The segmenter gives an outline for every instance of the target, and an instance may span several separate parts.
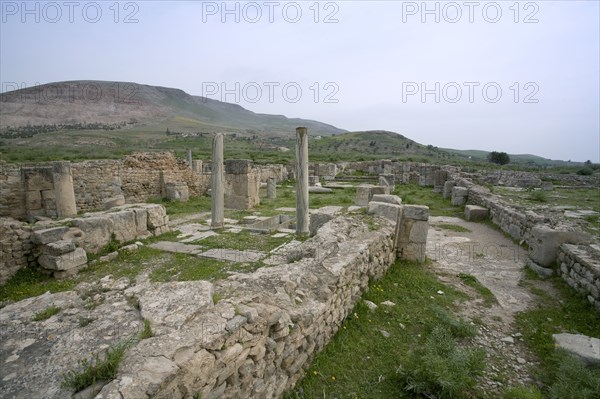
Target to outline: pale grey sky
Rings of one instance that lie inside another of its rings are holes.
[[[530,153],[554,159],[600,162],[600,30],[599,1],[416,1],[341,1],[173,2],[151,1],[121,2],[24,2],[1,0],[0,67],[2,91],[14,88],[14,84],[32,86],[38,83],[80,79],[125,81],[179,88],[189,93],[237,103],[253,111],[319,120],[347,130],[392,130],[422,143],[443,147],[505,151],[511,153]]]

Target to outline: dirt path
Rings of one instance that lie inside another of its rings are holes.
[[[487,365],[485,374],[480,383],[490,397],[497,397],[504,386],[533,385],[532,372],[537,366],[535,358],[526,347],[514,321],[515,314],[535,305],[535,296],[525,287],[518,285],[521,279],[527,254],[524,250],[500,233],[484,224],[469,222],[453,217],[431,217],[427,246],[427,256],[434,261],[431,266],[441,280],[468,294],[472,299],[462,304],[460,314],[479,326],[479,333],[473,340],[473,344],[486,350],[487,354]],[[458,277],[459,273],[472,275],[493,293],[498,303],[487,303],[475,289],[467,285]],[[456,225],[469,230],[456,232]]]

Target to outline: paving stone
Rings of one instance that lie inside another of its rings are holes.
[[[199,256],[229,261],[241,263],[250,262],[254,262],[259,260],[267,254],[261,252],[248,250],[243,251],[230,249],[220,248],[216,248],[200,253]]]
[[[177,242],[164,241],[161,241],[147,245],[150,247],[168,252],[179,253],[184,253],[193,255],[197,255],[201,252],[203,247],[199,245],[194,245]]]

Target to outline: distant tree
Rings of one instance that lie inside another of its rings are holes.
[[[510,158],[506,152],[499,152],[493,151],[488,154],[488,161],[494,163],[501,165],[504,165],[509,163],[510,162]]]
[[[167,128],[166,131],[166,135],[169,136],[171,134],[169,128]]]
[[[590,166],[592,164],[591,160],[586,160],[584,164]]]

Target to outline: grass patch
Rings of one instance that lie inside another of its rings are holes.
[[[552,399],[595,399],[600,398],[600,368],[586,368],[580,360],[564,352],[558,352],[555,356],[556,370],[554,381],[548,390],[548,397]]]
[[[537,377],[544,385],[542,393],[550,397],[573,398],[597,397],[599,396],[588,396],[586,385],[582,385],[578,378],[583,377],[581,370],[556,349],[552,334],[566,332],[583,334],[597,337],[600,330],[600,317],[585,298],[579,295],[560,278],[556,277],[549,280],[557,291],[558,295],[549,295],[544,291],[540,290],[542,295],[538,299],[540,303],[538,307],[518,314],[515,320],[527,344],[540,360],[540,366]],[[569,387],[572,391],[571,396],[552,396],[551,392],[564,392],[562,387]],[[596,369],[596,395],[598,394],[600,375]],[[529,285],[533,283],[525,279],[522,284]],[[580,371],[569,372],[567,369],[573,368]],[[561,367],[565,368],[565,372],[560,372]]]
[[[139,339],[141,340],[153,337],[154,336],[153,332],[151,328],[151,324],[150,320],[146,319],[144,319],[144,326],[142,331],[141,331],[139,335]]]
[[[62,308],[54,306],[50,306],[44,310],[39,312],[34,315],[33,320],[34,321],[40,321],[48,319],[54,315],[58,314],[62,309]]]
[[[169,260],[165,262],[150,273],[150,281],[155,282],[184,281],[210,280],[211,281],[228,277],[227,271],[231,268],[231,263],[209,258],[203,258],[181,253],[168,254]]]
[[[535,387],[513,387],[508,389],[504,392],[503,399],[542,399],[542,395],[539,389]]]
[[[405,391],[418,397],[435,398],[472,398],[476,381],[476,377],[482,374],[484,369],[485,351],[479,349],[473,350],[459,349],[456,342],[456,338],[449,328],[442,324],[434,327],[422,346],[411,352],[406,363],[400,367],[398,372],[400,383]]]
[[[481,296],[484,300],[484,304],[486,307],[490,307],[498,302],[496,298],[492,292],[486,287],[479,282],[476,277],[470,274],[460,273],[457,275],[463,282],[463,283],[475,289]]]
[[[392,307],[380,306],[374,311],[370,311],[363,301],[359,301],[341,325],[337,333],[320,353],[316,355],[304,377],[293,390],[285,395],[286,399],[299,398],[410,398],[410,393],[404,390],[396,372],[400,366],[408,365],[410,350],[421,344],[423,337],[439,325],[460,330],[467,335],[469,328],[458,328],[462,321],[452,318],[451,312],[458,302],[467,299],[466,295],[443,284],[425,267],[412,262],[397,261],[381,280],[371,283],[368,291],[362,297],[377,304],[387,300],[397,303]],[[454,328],[447,325],[449,319],[458,324]],[[389,338],[383,337],[381,329],[390,334]],[[443,290],[445,295],[436,295],[437,290]]]
[[[75,282],[69,279],[65,280],[57,280],[45,274],[38,270],[34,270],[26,267],[18,270],[4,285],[0,286],[0,303],[12,301],[19,301],[23,299],[36,296],[41,295],[48,291],[52,293],[61,292],[70,290],[75,286]]]
[[[190,197],[188,201],[184,202],[175,200],[173,201],[167,199],[151,197],[146,202],[160,204],[166,207],[167,213],[170,217],[175,218],[185,215],[198,213],[207,211],[210,212],[211,208],[211,198],[207,196],[203,196],[199,197]]]
[[[238,233],[229,233],[223,232],[218,235],[211,236],[202,240],[194,242],[194,244],[199,244],[208,249],[223,248],[232,249],[241,251],[248,250],[253,250],[257,251],[268,252],[274,249],[290,240],[290,236],[286,237],[274,238],[271,234],[255,233],[248,230],[244,230]]]
[[[536,202],[540,202],[544,203],[548,202],[548,197],[545,191],[541,191],[537,190],[539,191],[534,191],[529,194],[529,200]]]
[[[83,359],[80,363],[80,371],[69,371],[63,377],[63,386],[77,392],[93,384],[97,381],[104,380],[110,380],[114,379],[117,373],[119,365],[123,358],[129,343],[122,343],[107,349],[102,355],[96,354],[90,359]]]
[[[434,225],[442,229],[448,230],[456,232],[463,232],[467,233],[471,232],[471,230],[462,226],[457,225],[453,224],[437,224],[439,225]]]
[[[133,280],[144,268],[152,263],[156,263],[166,259],[169,256],[162,251],[143,245],[137,251],[131,252],[120,252],[115,260],[107,262],[101,262],[88,266],[80,271],[77,279],[87,281],[95,281],[107,275],[111,274],[116,279],[123,277]]]
[[[444,199],[441,194],[433,192],[432,187],[425,187],[414,184],[409,184],[407,185],[396,185],[396,188],[392,194],[400,196],[404,204],[408,204],[425,205],[429,207],[430,216],[463,216],[463,207],[451,205],[450,199]]]

